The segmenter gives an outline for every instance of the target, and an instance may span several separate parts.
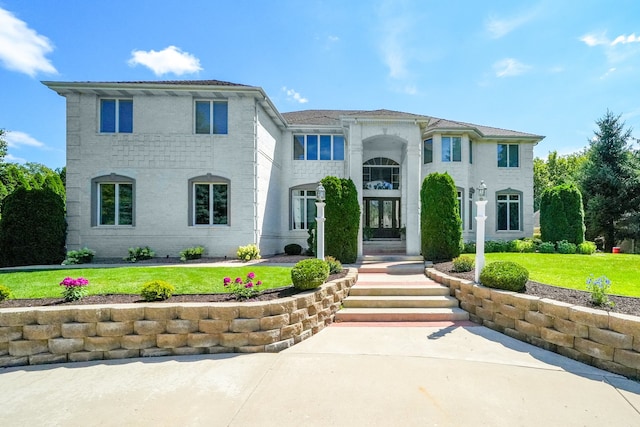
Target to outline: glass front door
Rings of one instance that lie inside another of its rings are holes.
[[[365,240],[372,238],[400,238],[400,198],[364,198],[364,236]]]

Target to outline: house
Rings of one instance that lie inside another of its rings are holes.
[[[68,250],[90,247],[101,257],[122,257],[130,246],[151,246],[159,256],[174,256],[187,247],[203,245],[210,256],[234,256],[238,246],[257,243],[263,255],[281,253],[286,244],[297,243],[306,248],[307,230],[315,215],[315,191],[318,181],[327,175],[351,178],[359,190],[363,224],[372,242],[360,240],[357,254],[367,253],[377,242],[404,254],[420,254],[419,197],[422,180],[431,172],[449,172],[457,186],[465,241],[475,240],[475,189],[483,179],[488,187],[487,239],[508,240],[533,235],[533,148],[543,136],[395,111],[315,110],[280,113],[262,88],[212,80],[194,81],[115,82],[42,82],[67,100],[67,192]],[[406,240],[399,234],[406,229]]]

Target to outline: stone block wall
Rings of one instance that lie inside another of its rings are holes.
[[[450,287],[451,295],[459,299],[461,307],[469,313],[471,320],[512,337],[602,369],[636,379],[640,379],[640,317],[616,313],[574,305],[545,298],[488,288],[470,281],[449,276],[434,269],[427,269],[427,275],[434,280]]]
[[[95,360],[159,356],[230,353],[278,352],[314,335],[333,321],[335,313],[357,279],[357,269],[350,269],[346,277],[326,283],[314,290],[306,291],[290,297],[261,302],[202,303],[138,303],[134,304],[15,308],[0,309],[0,367]]]

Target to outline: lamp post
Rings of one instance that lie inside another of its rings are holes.
[[[476,248],[475,271],[475,283],[479,283],[480,274],[485,264],[485,255],[484,251],[485,241],[485,222],[487,217],[485,215],[487,200],[485,199],[486,195],[487,187],[483,180],[482,180],[478,189],[479,200],[476,201],[477,211],[476,222],[477,220],[476,235]]]
[[[326,192],[321,182],[316,189],[316,201],[317,215],[316,219],[317,227],[317,251],[317,258],[324,261],[324,225],[325,219],[324,215],[325,199]]]

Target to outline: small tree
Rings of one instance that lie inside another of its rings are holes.
[[[422,254],[424,259],[433,261],[440,260],[450,260],[460,255],[462,240],[462,222],[459,211],[456,188],[453,180],[448,174],[432,173],[424,179],[421,190],[421,232]]]
[[[584,241],[585,226],[584,225],[584,213],[582,203],[582,195],[576,186],[572,184],[565,184],[548,189],[542,194],[540,212],[541,240],[548,242],[554,242],[566,240],[577,245]]]
[[[26,188],[19,188],[4,199],[3,215],[0,221],[0,264],[6,266],[30,265],[35,264],[60,264],[65,258],[66,223],[64,213],[64,204],[60,196],[50,189],[27,190]]]
[[[358,235],[360,223],[360,209],[356,187],[352,180],[328,176],[321,180],[326,191],[325,224],[325,254],[334,257],[344,263],[354,263],[357,258]]]
[[[8,145],[4,137],[6,132],[4,129],[0,129],[0,163],[3,163],[5,157],[7,153],[7,147]]]

